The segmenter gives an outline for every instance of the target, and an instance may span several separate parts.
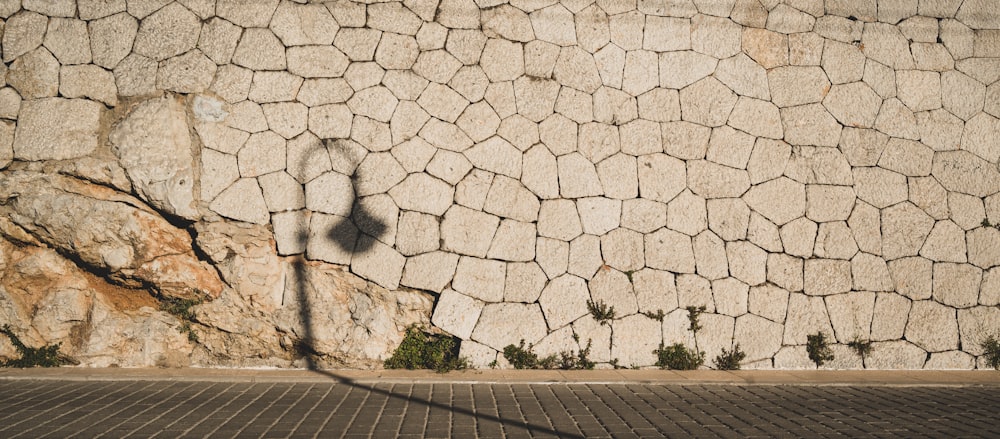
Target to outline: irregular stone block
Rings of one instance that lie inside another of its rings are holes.
[[[555,278],[546,285],[538,298],[538,302],[545,315],[545,321],[549,328],[553,330],[560,328],[573,321],[587,314],[588,310],[587,303],[590,299],[590,293],[584,280],[578,277],[566,274]]]
[[[626,274],[616,270],[605,268],[598,271],[589,282],[590,296],[595,303],[608,305],[609,309],[613,308],[617,317],[626,316],[637,313],[638,305],[631,280]]]
[[[748,309],[748,298],[749,286],[743,282],[733,278],[724,278],[712,281],[712,291],[715,302],[716,311],[721,314],[733,317],[737,317],[746,314]]]
[[[928,353],[919,347],[904,340],[879,343],[873,343],[872,348],[872,353],[865,359],[865,366],[870,369],[919,369],[925,364]]]
[[[9,62],[39,47],[43,42],[48,22],[47,17],[31,11],[12,16],[5,23],[2,41],[4,62]]]
[[[644,313],[670,312],[677,308],[678,304],[677,295],[673,273],[645,268],[632,274],[632,282],[638,306],[639,312]]]
[[[983,306],[968,309],[958,310],[958,324],[960,329],[961,343],[964,351],[974,355],[981,355],[985,354],[982,343],[990,334],[997,334],[1000,329],[1000,310],[995,307]]]
[[[898,259],[889,263],[888,267],[894,282],[895,291],[914,300],[922,300],[931,298],[932,288],[932,262],[926,259],[919,257],[912,257]]]
[[[682,112],[682,119],[697,124],[712,127],[720,126],[726,123],[738,98],[730,89],[714,78],[705,78],[681,90],[680,95],[680,101]]]
[[[850,291],[852,286],[850,273],[851,269],[851,261],[820,259],[810,259],[805,261],[804,268],[804,292],[809,295],[828,295],[842,293]]]
[[[644,237],[645,263],[648,267],[679,273],[694,273],[696,269],[695,256],[690,237],[686,235],[669,229],[663,228]]]
[[[933,296],[934,300],[950,307],[966,308],[977,305],[983,277],[982,269],[967,264],[935,263],[934,271]]]
[[[185,53],[197,46],[201,25],[199,18],[189,10],[178,4],[171,4],[160,9],[142,20],[135,37],[133,51],[137,54],[159,61]],[[282,61],[281,68],[285,67]]]
[[[883,210],[882,215],[882,252],[884,257],[889,260],[905,256],[913,256],[917,254],[934,225],[934,220],[910,203],[902,203]]]
[[[452,281],[460,256],[445,252],[430,252],[407,258],[401,279],[400,284],[408,287],[440,292]]]
[[[59,84],[59,64],[55,57],[45,48],[40,47],[20,57],[12,63],[7,71],[6,81],[12,87],[25,99],[35,99],[56,96]]]
[[[663,340],[650,334],[656,334],[660,328],[660,323],[641,315],[632,315],[612,322],[613,335],[611,347],[611,357],[618,359],[620,364],[632,366],[648,366],[656,363],[656,358],[653,352]]]
[[[805,186],[783,177],[760,184],[750,189],[743,198],[749,206],[752,209],[778,225],[782,225],[805,214],[806,207],[805,196]]]
[[[959,345],[959,328],[954,309],[932,301],[914,301],[909,314],[909,319],[906,325],[905,336],[907,340],[924,349],[933,352],[937,352],[957,349]]]
[[[871,336],[873,341],[877,341],[896,340],[902,338],[907,321],[911,305],[911,301],[905,297],[895,293],[877,293],[872,322]]]
[[[789,296],[788,309],[788,315],[785,325],[783,343],[787,345],[792,344],[804,345],[807,341],[807,336],[821,332],[832,338],[834,334],[826,309],[823,298],[819,297],[809,297],[801,294],[793,293]]]
[[[708,200],[706,204],[708,213],[708,227],[722,239],[728,241],[742,240],[747,238],[749,222],[751,217],[751,213],[750,209],[743,200],[736,198],[721,198]]]
[[[445,214],[441,225],[442,249],[470,256],[485,257],[499,224],[500,220],[495,216],[473,210],[460,206],[452,206]]]
[[[746,353],[745,363],[772,358],[780,350],[783,329],[782,325],[755,315],[749,314],[738,317],[735,321],[733,344],[740,346],[742,351]]]
[[[686,321],[688,316],[687,307],[699,307],[704,306],[706,312],[715,313],[715,303],[712,293],[710,281],[700,276],[691,274],[681,274],[676,277],[677,286],[678,304],[685,316],[685,328],[689,328],[690,324]],[[664,327],[666,328],[668,324],[667,319],[664,319]]]
[[[537,263],[533,262],[528,262],[524,263],[508,263],[505,283],[504,298],[504,302],[515,302],[532,303],[538,300],[543,289],[546,285],[547,279],[545,274]]]
[[[471,338],[494,349],[501,350],[506,346],[512,344],[517,345],[522,339],[527,344],[534,344],[547,334],[545,319],[538,304],[498,303],[486,305],[474,330]]]
[[[87,23],[81,20],[62,18],[52,18],[49,23],[44,42],[45,47],[49,49],[62,65],[85,64],[90,63],[92,58],[90,48],[90,42],[87,27]]]
[[[22,160],[62,160],[82,157],[91,154],[97,146],[97,134],[102,106],[90,100],[51,98],[49,99],[29,100],[22,102],[13,144],[14,158]]]
[[[431,321],[435,326],[459,338],[466,339],[470,337],[485,304],[475,299],[446,288],[438,298]]]

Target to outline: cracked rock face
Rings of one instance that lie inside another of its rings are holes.
[[[380,367],[412,323],[461,338],[461,350],[479,367],[501,359],[504,346],[524,339],[542,353],[577,351],[590,340],[598,367],[653,365],[652,349],[679,341],[713,356],[739,343],[753,368],[810,368],[804,345],[808,335],[826,332],[841,368],[972,368],[982,365],[981,337],[997,328],[1000,203],[1000,16],[984,1],[912,2],[803,1],[507,3],[465,1],[377,3],[207,0],[134,2],[17,2],[4,6],[0,108],[0,323],[9,323],[32,344],[64,342],[65,350],[84,365],[304,366]],[[614,307],[615,317],[605,326],[589,314],[588,302]],[[703,305],[702,331],[689,331],[685,307]],[[871,355],[861,360],[845,344],[873,340]],[[193,301],[189,313],[160,311],[183,300]],[[0,358],[13,353],[0,343]]]

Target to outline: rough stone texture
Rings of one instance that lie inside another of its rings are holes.
[[[586,282],[582,279],[573,275],[565,274],[550,281],[542,291],[538,301],[545,316],[545,322],[550,329],[558,329],[573,321],[587,313],[587,301],[591,299]]]
[[[136,288],[146,285],[155,285],[158,292],[166,296],[181,298],[217,298],[224,286],[211,266],[195,257],[190,236],[184,231],[173,226],[150,210],[138,207],[142,202],[113,190],[71,178],[31,172],[6,171],[0,181],[0,196],[9,201],[3,208],[5,216],[12,221],[4,230],[5,237],[16,230],[15,238],[43,243],[103,272],[108,280],[127,287]]]
[[[59,83],[59,63],[53,55],[44,47],[40,47],[20,57],[12,63],[7,71],[6,81],[12,87],[25,99],[33,99],[56,96]]]
[[[982,283],[983,273],[981,269],[967,264],[937,263],[934,267],[933,300],[948,306],[959,308],[966,308],[976,305],[979,300],[979,291]]]
[[[201,23],[197,16],[179,4],[173,3],[162,8],[142,20],[137,32],[133,49],[134,53],[159,61],[184,53],[193,48],[197,45],[201,28]]]
[[[645,366],[652,365],[657,360],[653,352],[660,344],[661,339],[654,335],[659,332],[661,326],[659,322],[641,315],[633,315],[612,322],[613,336],[610,355],[624,365],[635,366]]]
[[[536,343],[547,333],[545,321],[539,305],[535,304],[505,303],[485,305],[481,316],[470,338],[497,350],[502,350],[506,345],[517,344],[523,339],[526,343]]]
[[[932,228],[935,221],[911,203],[901,203],[883,210],[882,217],[882,255],[888,260],[906,256],[913,256],[917,254]]]
[[[10,3],[3,26],[0,117],[0,174],[9,181],[59,181],[30,191],[57,191],[139,211],[197,240],[167,254],[204,257],[198,272],[222,276],[191,323],[199,342],[188,341],[149,293],[179,284],[113,266],[133,256],[124,249],[81,258],[51,242],[45,224],[84,221],[77,215],[52,220],[45,209],[13,213],[24,194],[8,197],[0,225],[4,260],[52,259],[5,277],[0,294],[28,307],[7,320],[39,341],[67,341],[77,320],[130,347],[145,335],[125,339],[117,333],[168,334],[146,348],[74,350],[86,365],[167,365],[305,366],[292,352],[307,341],[322,366],[378,367],[411,323],[433,325],[464,340],[463,349],[482,367],[522,336],[544,353],[579,350],[574,334],[593,341],[592,359],[649,366],[658,341],[684,341],[712,355],[737,343],[753,354],[746,367],[809,367],[803,337],[821,330],[837,339],[835,368],[975,368],[979,327],[995,329],[1000,239],[1000,155],[999,32],[986,2],[751,0],[655,2],[389,2],[87,1]],[[10,287],[32,272],[84,293],[45,287],[49,294]],[[587,316],[587,299],[614,304],[619,318],[608,327]],[[171,239],[134,237],[146,223],[134,221],[116,231],[133,249]],[[683,306],[707,306],[702,334],[691,334]],[[856,338],[877,341],[865,363],[844,345]],[[107,240],[80,232],[72,249],[107,248]],[[308,329],[302,323],[312,309],[321,314]],[[49,303],[68,309],[64,318],[51,313]],[[666,313],[663,323],[635,313]],[[121,295],[142,306],[125,309]]]
[[[101,108],[100,104],[82,99],[47,98],[49,99],[30,100],[22,102],[13,144],[14,158],[22,160],[61,160],[78,158],[88,155],[94,151],[98,144],[97,134],[100,126]]]
[[[9,62],[33,50],[42,44],[48,21],[46,17],[40,14],[30,11],[12,16],[6,21],[2,41],[4,62]]]
[[[835,335],[822,297],[809,297],[801,294],[790,293],[788,304],[788,315],[785,323],[783,343],[803,345],[807,343],[807,336],[822,332],[831,338]]]
[[[912,303],[909,315],[909,319],[906,325],[905,336],[907,340],[930,352],[939,352],[958,348],[959,338],[959,328],[958,321],[955,317],[955,310],[948,307],[932,301],[916,301]]]

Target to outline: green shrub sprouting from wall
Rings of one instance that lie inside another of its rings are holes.
[[[811,335],[807,335],[807,352],[810,360],[814,362],[818,367],[823,365],[825,362],[834,360],[834,355],[824,332],[818,332],[817,334]]]
[[[48,345],[38,348],[32,348],[25,345],[13,331],[9,325],[4,325],[0,330],[11,342],[20,355],[20,358],[8,360],[0,362],[0,367],[20,368],[41,367],[56,367],[66,364],[72,363],[72,360],[58,352],[62,344]]]
[[[420,327],[413,325],[408,328],[403,340],[390,358],[384,361],[384,367],[388,369],[430,369],[441,373],[453,370],[459,370],[468,368],[467,359],[459,357],[460,342],[454,336],[431,334],[423,331]]]
[[[705,352],[698,352],[688,348],[681,343],[675,343],[667,347],[661,342],[659,348],[653,351],[657,358],[656,366],[662,369],[681,370],[693,370],[698,368],[704,364],[705,356]]]
[[[722,349],[722,351],[714,360],[717,370],[740,370],[740,364],[746,357],[746,353],[742,351],[739,344],[736,344],[732,350]]]
[[[594,368],[595,363],[588,358],[593,340],[588,340],[587,346],[575,354],[569,351],[563,351],[559,355],[555,354],[540,358],[533,350],[533,344],[526,347],[523,338],[518,345],[511,344],[506,346],[503,351],[504,358],[516,369],[551,369],[574,370],[589,370]],[[574,340],[579,341],[578,336],[574,334]]]
[[[984,352],[984,356],[987,366],[1000,371],[1000,340],[994,335],[989,335],[986,339],[981,342],[981,346]]]

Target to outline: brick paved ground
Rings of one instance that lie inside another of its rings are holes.
[[[426,383],[275,382],[267,383],[193,381],[108,381],[14,380],[0,382],[0,438],[134,437],[450,437],[804,437],[831,436],[852,437],[994,437],[1000,429],[996,408],[1000,406],[1000,387],[929,387],[607,384],[554,383],[550,384]]]

